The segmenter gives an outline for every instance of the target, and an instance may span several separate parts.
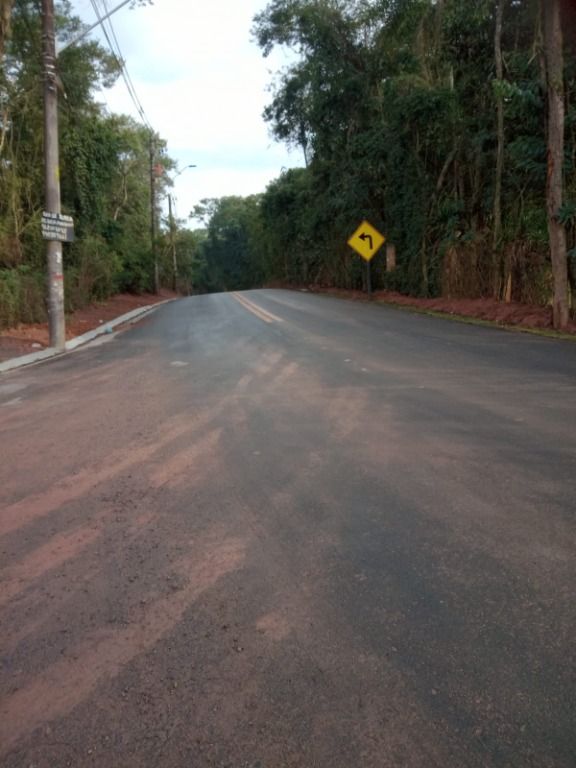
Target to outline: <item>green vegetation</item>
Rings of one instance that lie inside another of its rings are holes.
[[[112,85],[119,73],[118,62],[95,42],[87,41],[64,50],[58,60],[58,73],[61,83],[59,120],[62,210],[75,219],[76,242],[64,248],[66,301],[68,311],[121,291],[141,292],[153,289],[154,269],[150,236],[150,142],[154,140],[156,162],[169,171],[174,166],[161,139],[127,116],[109,115],[95,99],[96,89]],[[40,7],[38,0],[3,1],[0,7],[0,34],[4,55],[0,77],[0,327],[45,319],[45,245],[39,229],[44,195],[43,166],[43,112],[41,64]],[[81,22],[71,14],[69,1],[57,4],[58,39],[63,42],[74,38],[82,31]],[[182,252],[179,274],[181,287],[186,290],[191,274],[190,238],[177,230],[178,247]],[[171,285],[171,260],[165,233],[159,236],[157,248],[164,285]],[[156,179],[158,201],[169,183],[167,175]]]
[[[260,214],[260,196],[238,197],[231,196],[218,199],[206,199],[192,213],[206,224],[205,235],[200,244],[201,263],[198,268],[195,287],[202,291],[241,290],[262,284],[265,272],[259,258],[262,233]]]
[[[303,153],[305,167],[283,171],[260,196],[206,200],[194,212],[206,228],[192,233],[180,222],[163,222],[157,244],[162,285],[173,285],[175,249],[178,263],[178,288],[183,292],[239,289],[266,284],[313,285],[360,289],[364,265],[345,243],[361,219],[368,218],[397,248],[397,269],[387,274],[383,251],[373,260],[373,285],[419,296],[490,297],[553,305],[556,327],[564,326],[576,291],[576,18],[572,3],[551,0],[274,0],[254,20],[253,36],[265,55],[278,46],[293,51],[292,63],[276,75],[265,116],[274,137]],[[150,237],[150,131],[129,118],[107,114],[95,101],[95,90],[115,82],[119,64],[93,41],[67,48],[59,58],[61,161],[63,211],[75,216],[77,241],[64,249],[68,310],[120,290],[145,291],[154,287],[154,268]],[[4,53],[0,84],[0,326],[44,317],[43,295],[44,245],[39,232],[43,204],[41,62],[38,0],[0,0],[0,57]],[[58,5],[59,39],[73,39],[82,28],[65,1]],[[154,137],[157,161],[168,170],[174,167],[160,138]],[[170,182],[166,176],[156,180],[160,200]]]
[[[572,292],[576,284],[576,66],[573,35],[565,44],[565,184],[563,206],[547,215],[546,188],[548,103],[547,54],[543,31],[546,13],[558,0],[543,5],[534,0],[273,0],[255,20],[254,35],[265,56],[276,46],[286,46],[297,54],[295,62],[276,76],[272,101],[264,113],[275,138],[303,151],[307,167],[283,172],[257,200],[212,203],[214,214],[204,252],[213,289],[275,282],[357,288],[362,286],[362,264],[345,243],[362,218],[368,218],[397,248],[398,268],[387,275],[383,253],[373,260],[374,285],[420,296],[485,296],[545,304],[552,301],[554,278],[550,255],[549,226],[561,224],[567,238],[567,249],[556,261],[558,275],[568,262]],[[566,3],[565,28],[574,21]],[[239,249],[237,255],[226,246],[227,238]],[[566,305],[570,300],[565,279],[563,298]]]

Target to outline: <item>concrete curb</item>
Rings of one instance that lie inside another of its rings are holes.
[[[168,299],[156,304],[140,307],[103,324],[99,327],[85,333],[66,342],[64,351],[49,348],[33,353],[16,357],[0,363],[0,374],[41,361],[64,355],[91,341],[101,335],[108,333],[117,326],[133,322],[152,312],[163,305],[176,299]]]

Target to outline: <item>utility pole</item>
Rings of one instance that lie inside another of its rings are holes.
[[[45,176],[45,208],[48,213],[60,214],[61,210],[59,167],[58,118],[58,100],[56,68],[54,9],[54,0],[42,0],[42,27],[44,83],[44,154]],[[49,337],[51,347],[64,350],[65,344],[64,281],[62,250],[62,242],[49,240],[47,244]]]
[[[168,195],[169,218],[170,238],[170,242],[172,254],[173,274],[172,288],[175,293],[177,289],[178,269],[175,236],[175,225],[173,216],[172,199],[172,194]]]
[[[155,154],[154,137],[152,133],[150,135],[150,221],[151,245],[154,273],[154,293],[157,294],[160,292],[160,284],[159,267],[156,243],[156,203],[155,180]]]
[[[169,220],[169,224],[170,244],[172,256],[173,272],[173,279],[172,283],[173,291],[176,292],[177,288],[178,269],[176,247],[176,242],[175,235],[176,229],[173,214],[173,200],[170,193],[168,196]],[[180,170],[173,178],[173,182],[187,169],[198,167],[194,164],[189,164]]]
[[[52,222],[56,218],[60,224],[66,218],[66,223],[72,225],[71,217],[61,217],[58,114],[58,81],[56,69],[56,52],[54,6],[54,0],[41,0],[42,42],[42,60],[44,83],[44,160],[45,182],[45,212],[52,215]],[[65,348],[64,279],[63,262],[63,248],[61,240],[47,239],[47,279],[49,331],[50,346],[61,351]],[[126,5],[131,0],[125,0],[76,38],[65,45],[62,50],[80,41],[105,19]],[[152,221],[152,231],[153,253],[155,257],[155,220],[153,214]],[[151,176],[153,211],[155,207],[153,173]],[[158,266],[155,258],[155,283],[159,285]],[[153,138],[151,134],[151,163],[153,159]],[[71,237],[63,234],[63,239],[73,239],[73,230]],[[50,237],[55,232],[50,232],[46,237]]]

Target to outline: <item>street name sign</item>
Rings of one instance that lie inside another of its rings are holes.
[[[385,241],[385,237],[374,227],[368,221],[364,220],[347,242],[360,256],[368,262],[372,259]]]
[[[67,215],[56,213],[52,213],[43,211],[41,225],[43,238],[51,241],[70,242],[74,242],[74,225],[73,218]]]

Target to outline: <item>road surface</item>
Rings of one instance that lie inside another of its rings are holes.
[[[103,767],[279,768],[575,768],[576,758],[576,345],[531,336],[465,325],[388,308],[295,292],[267,290],[195,297],[164,306],[137,327],[71,355],[0,378],[0,764],[5,768]]]

